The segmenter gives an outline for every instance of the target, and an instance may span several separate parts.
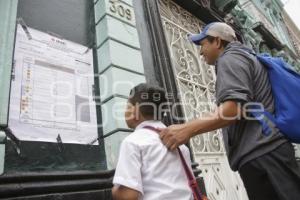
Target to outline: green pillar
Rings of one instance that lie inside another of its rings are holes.
[[[115,168],[118,156],[121,141],[132,131],[127,126],[124,119],[124,113],[128,96],[131,88],[138,84],[146,81],[142,56],[140,46],[132,0],[113,1],[109,0],[98,0],[95,5],[96,36],[97,44],[98,68],[100,91],[101,106],[103,130],[103,136],[109,136],[105,138],[105,149],[108,169]]]
[[[8,112],[10,88],[10,80],[12,67],[13,55],[14,40],[16,21],[17,8],[18,0],[0,0],[0,81],[0,89],[1,93],[0,98],[0,127],[6,127],[8,123]],[[0,176],[4,171],[5,143],[6,136],[4,132],[0,130]]]
[[[8,107],[9,101],[10,81],[12,65],[13,57],[14,38],[15,32],[16,20],[17,8],[18,0],[0,0],[0,58],[0,89],[1,93],[0,98],[0,126],[6,126],[8,122]]]

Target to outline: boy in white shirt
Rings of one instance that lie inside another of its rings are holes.
[[[135,131],[124,139],[121,145],[120,154],[113,181],[114,186],[112,190],[114,200],[192,200],[194,195],[189,187],[187,178],[179,156],[178,151],[170,151],[164,146],[159,137],[158,133],[152,130],[145,128],[146,126],[156,128],[165,128],[166,126],[160,121],[162,113],[163,105],[167,104],[165,93],[163,89],[145,84],[140,84],[131,90],[125,114],[125,119],[129,128],[135,129]],[[189,148],[185,146],[181,144],[180,148],[187,163],[192,172]]]

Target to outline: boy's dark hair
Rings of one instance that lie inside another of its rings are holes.
[[[161,120],[163,116],[162,117],[163,114],[162,110],[165,109],[167,101],[165,90],[162,88],[150,85],[145,83],[142,83],[138,85],[131,89],[130,94],[128,101],[132,104],[134,105],[138,104],[140,113],[146,118],[157,119]]]
[[[221,44],[223,48],[227,48],[225,47],[231,42],[226,41],[221,39]],[[217,38],[209,35],[205,38],[211,43]]]

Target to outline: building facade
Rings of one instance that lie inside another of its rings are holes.
[[[210,0],[197,0],[191,1],[169,0],[57,0],[50,1],[44,0],[0,0],[0,83],[0,158],[0,198],[11,199],[43,199],[110,199],[111,178],[117,161],[120,144],[123,138],[133,131],[126,126],[123,115],[130,89],[135,85],[145,82],[164,87],[167,92],[174,95],[170,100],[176,106],[172,113],[168,115],[167,124],[178,123],[202,116],[205,112],[215,110],[214,86],[216,77],[213,66],[206,65],[199,54],[199,49],[187,41],[188,33],[197,33],[207,24],[214,21],[228,22],[234,28],[240,41],[259,52],[267,52],[274,56],[281,56],[297,70],[300,71],[300,44],[299,31],[285,12],[281,0]],[[17,138],[9,125],[9,113],[11,80],[14,73],[14,62],[15,34],[17,24],[55,35],[60,38],[78,43],[92,49],[95,81],[94,87],[97,115],[98,145],[65,143],[59,140],[55,142],[35,141],[24,141]],[[239,174],[231,171],[228,164],[220,130],[192,138],[188,144],[192,153],[194,174],[198,177],[199,183],[209,199],[217,199],[244,200],[248,199]],[[209,103],[203,105],[204,101]]]
[[[291,40],[295,50],[295,52],[298,57],[298,61],[299,63],[300,51],[300,31],[297,27],[293,21],[285,11],[283,13],[283,19],[286,26]],[[299,162],[300,160],[300,146],[299,143],[296,147],[296,156]],[[299,71],[299,65],[295,65],[297,70]]]
[[[299,56],[300,56],[300,51],[299,47],[300,43],[300,32],[296,25],[286,12],[284,10],[282,17],[283,15],[283,19],[288,31],[291,40],[293,44],[295,49],[295,53]]]

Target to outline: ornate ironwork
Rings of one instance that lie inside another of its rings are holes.
[[[203,25],[203,23],[188,12],[173,2],[168,0],[160,0],[160,9],[162,16],[162,21],[167,41],[169,45],[169,49],[171,57],[177,84],[181,99],[186,120],[189,120],[203,116],[203,114],[213,111],[215,108],[215,80],[216,78],[213,66],[210,66],[205,63],[199,53],[200,49],[188,41],[187,34],[200,32]],[[205,152],[225,152],[222,144],[220,130],[211,133],[194,137],[191,141],[192,148],[195,154]]]

